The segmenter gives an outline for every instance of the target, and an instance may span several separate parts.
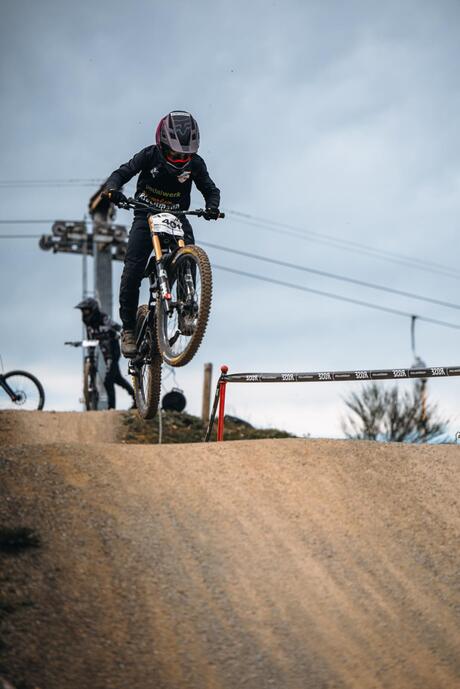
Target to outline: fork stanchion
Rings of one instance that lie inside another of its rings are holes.
[[[223,380],[224,375],[228,372],[228,367],[224,365],[221,368],[221,375],[218,380],[216,387],[215,395],[207,429],[204,442],[209,442],[213,428],[218,406],[219,406],[219,421],[221,416],[220,411],[222,407],[221,397],[222,393],[222,386],[224,386],[224,395],[223,406],[225,403],[225,389],[226,381]],[[223,440],[223,415],[222,418],[221,424],[222,428],[222,436],[219,440]],[[218,430],[218,437],[219,435],[219,428]]]

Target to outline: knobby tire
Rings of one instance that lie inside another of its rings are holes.
[[[148,356],[148,362],[142,368],[138,375],[133,375],[132,377],[137,409],[140,416],[145,419],[150,419],[154,418],[157,412],[160,400],[161,390],[161,375],[162,359],[157,350],[155,336],[152,332],[152,326],[149,324],[145,333],[143,343],[147,344],[149,349]],[[135,336],[137,340],[142,324],[149,311],[148,305],[140,305],[137,311]]]
[[[18,370],[14,370],[5,374],[4,378],[8,383],[9,386],[16,392],[15,386],[13,378],[25,378],[32,382],[36,389],[38,401],[36,407],[34,404],[34,410],[42,410],[45,402],[45,395],[43,387],[39,380],[34,376],[26,371]],[[12,409],[16,409],[21,408],[21,402],[14,402],[11,400]]]
[[[173,367],[183,366],[190,362],[200,346],[206,329],[210,313],[212,297],[212,273],[209,259],[206,253],[201,247],[194,245],[187,245],[177,251],[172,260],[168,270],[170,288],[172,292],[181,266],[187,261],[193,264],[200,275],[201,285],[201,291],[199,307],[196,323],[193,333],[182,351],[175,353],[168,339],[168,317],[164,300],[159,301],[159,308],[161,312],[157,320],[157,335],[158,347],[164,362]]]

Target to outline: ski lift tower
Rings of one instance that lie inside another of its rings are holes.
[[[51,250],[55,253],[81,254],[84,258],[92,255],[94,259],[94,295],[98,300],[102,310],[112,317],[113,301],[112,274],[112,260],[118,260],[123,261],[126,253],[127,237],[127,230],[125,226],[112,223],[115,213],[115,208],[109,201],[101,196],[101,188],[89,201],[89,210],[92,220],[92,231],[89,230],[87,221],[78,221],[58,220],[53,223],[51,235],[43,235],[39,241],[40,248],[44,250]]]
[[[90,200],[89,205],[89,211],[93,221],[93,235],[92,233],[93,244],[94,290],[96,299],[98,300],[103,311],[112,317],[113,303],[112,276],[112,245],[115,232],[109,222],[115,217],[115,207],[107,198],[101,197],[100,189]]]
[[[112,203],[101,195],[102,187],[91,197],[89,204],[89,210],[92,221],[92,232],[88,227],[88,222],[82,221],[56,220],[52,226],[52,234],[42,236],[39,241],[39,247],[43,250],[51,250],[56,253],[78,254],[83,256],[83,297],[88,296],[86,286],[86,262],[87,256],[93,256],[94,295],[98,300],[103,311],[112,317],[113,301],[112,272],[112,260],[118,260],[123,261],[126,253],[127,239],[127,228],[122,225],[117,225],[112,222],[115,216],[115,208]],[[106,399],[105,389],[100,391],[100,400]]]

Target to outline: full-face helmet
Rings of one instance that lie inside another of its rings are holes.
[[[168,171],[174,174],[183,172],[189,165],[193,154],[198,151],[200,138],[198,125],[196,121],[190,113],[183,111],[173,111],[161,119],[156,130],[156,143],[164,163]]]
[[[96,318],[100,315],[100,310],[98,301],[92,297],[84,299],[75,306],[75,308],[80,309],[82,314],[82,318],[83,322],[87,325],[91,323]]]

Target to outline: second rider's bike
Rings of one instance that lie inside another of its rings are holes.
[[[197,352],[205,332],[210,312],[212,295],[212,273],[207,253],[200,247],[193,244],[185,245],[184,232],[178,216],[191,215],[203,217],[205,210],[183,211],[177,210],[165,212],[146,203],[130,198],[125,202],[119,202],[118,207],[126,209],[141,209],[146,211],[153,245],[153,253],[144,274],[150,281],[149,303],[138,307],[135,333],[138,353],[129,363],[129,371],[133,378],[138,413],[144,418],[152,418],[157,410],[161,389],[161,362],[177,367],[187,364]]]
[[[104,385],[104,379],[99,369],[98,362],[99,357],[98,354],[99,340],[84,340],[82,341],[68,341],[63,344],[75,347],[83,347],[85,350],[83,378],[83,400],[87,411],[96,411],[99,407],[99,389],[103,389]]]

